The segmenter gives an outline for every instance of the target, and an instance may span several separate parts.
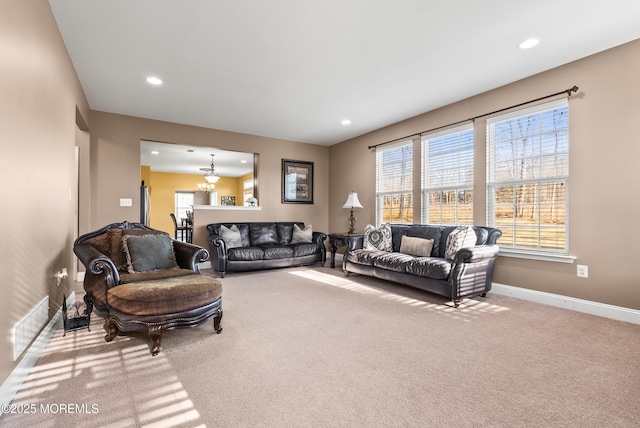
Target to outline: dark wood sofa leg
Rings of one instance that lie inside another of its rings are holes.
[[[89,293],[86,293],[83,298],[84,302],[86,306],[86,314],[89,315],[92,313],[93,305],[93,301]]]
[[[223,328],[221,325],[221,320],[223,315],[223,311],[219,308],[217,315],[213,318],[214,324],[214,328],[217,334],[219,334],[222,332]]]
[[[106,325],[107,333],[105,336],[105,340],[106,342],[110,342],[117,336],[118,330],[117,325],[115,321],[112,317],[109,317],[106,322]]]
[[[155,356],[159,353],[161,342],[162,329],[161,326],[149,326],[149,336],[151,339],[152,344],[151,355]]]

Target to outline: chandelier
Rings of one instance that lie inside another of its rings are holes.
[[[198,186],[198,190],[203,192],[208,193],[214,190],[215,186],[214,184],[210,183],[199,183]]]
[[[217,182],[220,177],[215,173],[215,168],[213,160],[214,154],[211,154],[212,159],[211,160],[211,164],[209,168],[201,168],[200,170],[205,172],[204,177],[207,182],[208,183],[213,184]],[[213,185],[211,189],[212,191],[213,187]]]

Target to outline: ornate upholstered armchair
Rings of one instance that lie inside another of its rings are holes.
[[[106,324],[108,332],[104,339],[109,342],[114,339],[118,332],[147,331],[152,341],[152,355],[159,353],[161,333],[169,329],[186,328],[202,324],[213,316],[215,331],[219,333],[222,329],[220,323],[222,316],[221,285],[218,280],[200,274],[197,264],[208,260],[209,255],[206,249],[187,243],[171,239],[167,233],[149,228],[139,223],[125,222],[108,225],[96,231],[81,236],[74,242],[74,252],[86,268],[84,283],[85,295],[84,299],[89,314],[94,308],[107,318]]]

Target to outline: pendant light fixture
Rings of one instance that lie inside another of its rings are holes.
[[[204,177],[207,182],[208,183],[212,184],[216,183],[219,179],[220,178],[215,172],[215,168],[213,158],[216,155],[212,154],[211,153],[212,160],[211,158],[211,163],[210,168],[200,168],[202,169],[200,170],[205,172]]]

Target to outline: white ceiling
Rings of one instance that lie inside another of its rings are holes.
[[[134,0],[49,0],[91,108],[103,111],[316,144],[331,145],[635,39],[640,38],[640,1],[636,0],[392,0]],[[529,36],[541,39],[539,46],[524,52],[517,45]],[[152,74],[165,82],[160,86],[152,86],[144,80]],[[570,80],[562,87],[548,89],[557,92],[581,83]],[[353,122],[346,127],[339,122],[346,117]]]
[[[188,146],[143,140],[140,143],[141,165],[150,166],[151,171],[158,172],[166,172],[188,174],[204,174],[203,168],[210,169],[213,155],[214,170],[218,175],[226,177],[239,177],[253,172],[254,159],[252,153],[247,153],[193,146]]]

